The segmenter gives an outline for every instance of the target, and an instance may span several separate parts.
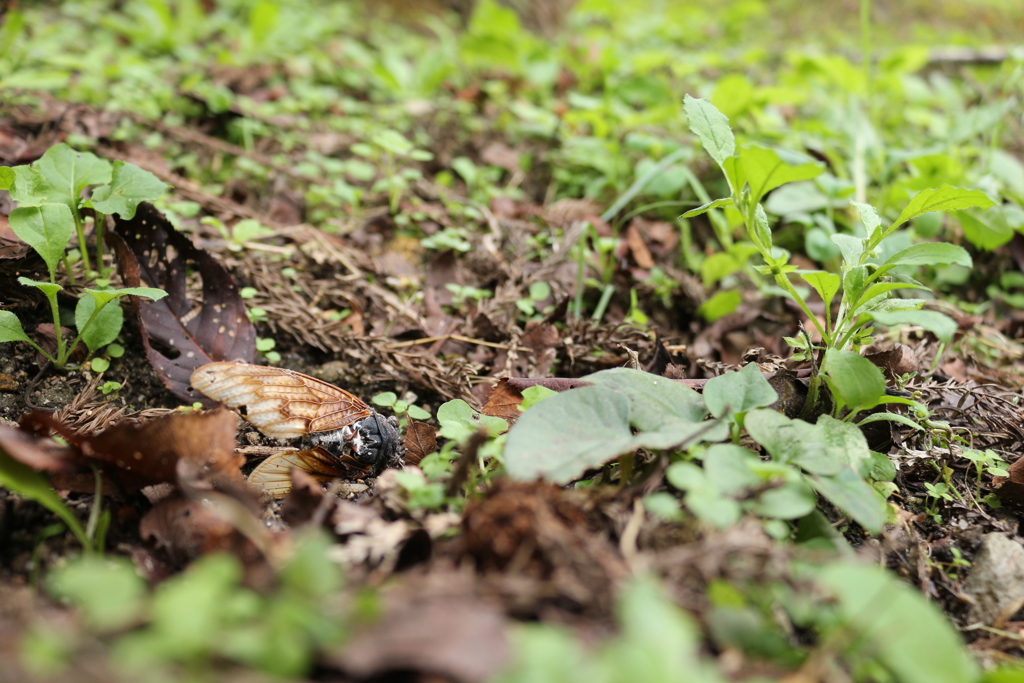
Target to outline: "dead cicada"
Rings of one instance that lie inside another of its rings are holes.
[[[256,467],[249,480],[275,495],[283,495],[291,487],[290,470],[296,466],[322,481],[343,477],[377,476],[385,467],[399,464],[402,455],[396,418],[385,418],[353,394],[315,378],[286,369],[235,362],[216,362],[201,366],[191,374],[191,385],[207,396],[234,409],[266,436],[280,440],[303,438],[309,447],[272,456]]]

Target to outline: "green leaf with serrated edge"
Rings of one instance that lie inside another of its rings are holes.
[[[835,474],[845,465],[845,461],[835,453],[829,452],[823,431],[815,425],[799,420],[793,420],[774,410],[759,409],[749,412],[744,421],[744,427],[753,439],[759,443],[778,461],[795,465],[810,472],[818,474]]]
[[[787,164],[775,150],[752,145],[743,147],[739,154],[739,163],[742,174],[750,188],[752,202],[758,202],[770,191],[786,183],[813,179],[824,171],[824,166],[818,162],[811,162],[794,165]]]
[[[23,165],[11,168],[14,176],[9,192],[11,199],[18,203],[19,207],[38,206],[47,202],[44,178],[38,171],[28,166]]]
[[[39,503],[59,517],[75,535],[79,542],[88,547],[89,541],[80,522],[49,484],[44,476],[22,463],[16,461],[0,448],[0,486]]]
[[[905,310],[903,311],[873,311],[870,316],[877,322],[883,325],[890,326],[900,324],[908,324],[921,327],[934,334],[942,342],[950,343],[958,328],[957,323],[949,317],[937,311],[919,310]]]
[[[118,160],[113,165],[111,184],[95,188],[92,194],[91,204],[94,209],[106,214],[117,214],[127,220],[134,218],[138,206],[141,202],[155,200],[165,192],[168,186],[151,173],[135,166]]]
[[[101,185],[111,182],[111,166],[109,162],[89,152],[77,152],[66,144],[62,143],[52,147],[38,160],[33,164],[33,168],[41,175],[44,181],[43,191],[48,202],[60,202],[72,208],[79,206],[81,191],[88,185]]]
[[[106,299],[103,304],[99,304],[99,299],[94,296],[83,296],[78,301],[75,312],[75,324],[83,342],[92,353],[115,340],[120,331],[123,324],[123,309],[117,304],[110,304],[111,299]],[[96,294],[92,291],[85,290],[91,294]]]
[[[960,246],[941,242],[929,242],[914,245],[898,252],[886,260],[878,270],[907,265],[959,265],[970,268],[974,264],[968,252]]]
[[[865,409],[875,406],[885,393],[885,379],[880,368],[864,357],[852,351],[830,348],[826,352],[822,367],[822,371],[829,383],[831,389],[850,409]]]
[[[919,285],[902,282],[876,282],[865,289],[858,297],[856,303],[850,310],[856,311],[866,306],[875,299],[892,291],[902,289],[927,289],[926,287]]]
[[[852,468],[847,467],[834,476],[809,476],[813,487],[834,505],[872,534],[880,533],[886,518],[886,504],[869,484],[860,477]]]
[[[869,238],[873,236],[875,232],[880,226],[881,222],[874,207],[868,204],[851,200],[850,203],[857,211]]]
[[[959,683],[980,681],[979,666],[966,650],[960,637],[940,610],[916,590],[889,572],[876,566],[849,561],[814,565],[812,579],[835,596],[835,607],[843,632],[847,635],[845,654],[863,661],[864,656],[884,667],[889,679],[903,683]]]
[[[684,112],[687,118],[690,130],[696,135],[709,155],[721,166],[726,158],[733,156],[735,152],[735,140],[727,118],[707,100],[694,98],[687,94],[684,98]]]
[[[24,331],[20,321],[14,313],[9,311],[0,311],[0,342],[29,341],[30,339]]]
[[[852,268],[857,267],[864,252],[864,243],[862,239],[850,235],[842,234],[833,234],[831,239],[839,248],[843,258],[845,268]]]
[[[802,279],[814,288],[825,304],[825,310],[829,312],[833,300],[841,285],[841,279],[838,275],[824,271],[799,272]]]
[[[710,210],[724,206],[732,205],[734,200],[730,197],[714,200],[699,207],[690,210],[682,214],[679,218],[689,218],[704,214],[705,213]]]
[[[704,399],[695,391],[677,381],[642,371],[628,368],[613,368],[580,378],[595,385],[614,390],[626,396],[630,402],[630,421],[638,430],[651,431],[679,421],[698,423],[707,415]]]
[[[927,301],[923,299],[889,298],[891,299],[881,299],[873,303],[868,301],[865,306],[865,310],[869,312],[874,311],[881,311],[885,312],[890,311],[917,310],[921,308]]]
[[[630,402],[624,394],[602,386],[586,386],[559,394],[544,401],[542,405],[524,413],[509,432],[504,453],[504,462],[508,475],[514,479],[531,481],[540,478],[556,484],[566,484],[582,475],[586,470],[600,466],[633,448],[633,438],[630,426]]]
[[[74,219],[69,208],[61,204],[45,204],[35,207],[26,207],[14,209],[9,216],[10,227],[17,237],[32,247],[42,257],[48,268],[51,279],[55,278],[56,270],[65,252],[66,246],[74,231]]]
[[[87,288],[83,291],[90,295],[95,301],[98,306],[102,306],[114,299],[130,295],[148,298],[155,301],[161,299],[168,294],[162,289],[147,287],[133,287],[129,288],[99,290],[95,290]]]
[[[770,405],[778,399],[778,395],[768,382],[756,363],[749,363],[739,371],[727,373],[710,379],[704,387],[703,398],[712,415],[719,418],[729,414],[743,413],[753,409]]]
[[[938,188],[931,188],[923,190],[913,197],[901,213],[897,220],[892,222],[892,229],[917,216],[934,211],[958,211],[973,208],[987,209],[995,204],[986,194],[978,190],[971,190],[944,185]]]
[[[19,283],[25,286],[30,286],[41,290],[48,298],[54,296],[57,292],[62,291],[63,287],[54,283],[37,281],[22,277],[18,278]]]
[[[10,190],[13,186],[15,182],[15,174],[12,168],[7,166],[0,166],[0,190]]]
[[[754,224],[750,226],[753,231],[752,238],[763,254],[770,254],[773,246],[771,230],[768,221],[767,216],[761,204],[758,204],[755,209],[754,216]]]

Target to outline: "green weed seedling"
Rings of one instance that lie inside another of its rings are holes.
[[[914,324],[934,333],[941,341],[950,342],[957,326],[947,315],[923,309],[924,299],[892,297],[899,290],[928,289],[902,271],[911,266],[956,264],[971,267],[971,257],[961,246],[932,242],[911,245],[883,258],[883,244],[910,220],[931,212],[989,208],[995,203],[981,191],[947,186],[925,189],[914,195],[893,222],[886,225],[871,205],[850,201],[862,224],[861,235],[836,233],[830,237],[842,256],[840,272],[801,270],[790,262],[790,253],[774,245],[769,219],[761,202],[770,191],[792,182],[812,179],[823,173],[822,165],[795,153],[753,145],[737,146],[727,118],[708,101],[685,96],[684,109],[691,129],[723,172],[731,194],[682,214],[686,219],[724,206],[738,212],[750,242],[763,261],[756,271],[771,278],[777,287],[798,304],[822,339],[821,347],[810,345],[807,339],[786,338],[806,359],[825,351],[821,366],[814,365],[805,412],[814,409],[823,379],[833,395],[833,415],[851,421],[859,412],[884,403],[914,404],[909,399],[885,396],[885,381],[880,369],[857,352],[873,340],[874,325]],[[812,313],[804,296],[790,278],[795,273],[823,299],[826,313],[823,323]],[[882,419],[909,421],[901,415],[880,412],[860,422]],[[834,314],[832,305],[838,296],[839,306]]]
[[[40,289],[49,302],[55,331],[62,329],[57,294],[63,287],[56,282],[57,267],[63,261],[69,279],[74,285],[74,276],[68,268],[66,250],[69,239],[77,233],[78,249],[87,280],[103,276],[102,232],[106,214],[115,213],[126,219],[133,218],[139,203],[157,198],[167,187],[154,176],[132,165],[119,161],[110,163],[90,153],[78,153],[63,143],[51,148],[31,166],[0,167],[0,189],[6,189],[19,206],[10,213],[10,225],[15,234],[40,254],[49,270],[49,281],[42,282],[20,277],[20,284]],[[0,311],[0,342],[23,341],[28,343],[59,369],[63,369],[80,342],[85,344],[90,356],[115,340],[122,327],[123,312],[119,305],[108,305],[123,296],[132,295],[157,300],[167,295],[163,290],[145,287],[118,289],[103,287],[97,289],[84,288],[73,313],[78,334],[69,345],[58,332],[55,352],[51,354],[29,338],[16,316],[8,311]],[[97,272],[93,271],[86,246],[82,211],[85,207],[91,209],[95,220]],[[90,198],[82,199],[83,190],[92,186]]]
[[[511,478],[528,481],[540,478],[562,486],[639,449],[668,452],[673,459],[666,475],[670,484],[684,495],[683,503],[692,514],[715,527],[727,528],[747,512],[761,517],[769,527],[781,529],[774,520],[794,520],[813,513],[817,494],[831,502],[864,528],[877,534],[887,518],[884,498],[870,482],[887,477],[857,426],[823,415],[816,424],[792,419],[765,407],[776,401],[777,395],[754,363],[738,371],[709,380],[702,395],[672,380],[628,368],[603,371],[581,378],[593,384],[545,398],[542,409],[528,409],[508,434],[503,456],[506,471]],[[742,428],[772,456],[767,462],[738,444]],[[646,501],[664,516],[675,516],[664,497]]]
[[[434,157],[431,152],[418,148],[398,131],[387,129],[372,136],[370,143],[357,143],[352,146],[351,151],[356,154],[374,160],[380,167],[381,176],[372,187],[371,191],[387,191],[389,198],[389,206],[392,214],[397,214],[401,198],[412,182],[422,178],[422,174],[417,168],[401,165],[401,161],[420,162],[430,161]]]
[[[371,402],[375,405],[388,408],[399,418],[400,429],[405,429],[409,419],[421,421],[430,419],[431,415],[428,411],[414,404],[415,397],[413,395],[410,400],[399,399],[397,395],[393,392],[382,392],[372,397]]]

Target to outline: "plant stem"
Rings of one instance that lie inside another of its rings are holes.
[[[104,226],[105,228],[106,215],[94,210],[96,249],[96,265],[97,271],[102,278],[104,249],[103,248]]]
[[[90,277],[91,267],[86,245],[83,221],[77,207],[73,212],[73,216],[75,223],[75,227],[86,280]]]
[[[614,286],[610,284],[606,284],[602,292],[602,295],[597,307],[596,307],[592,316],[592,320],[599,322],[602,320],[611,297],[614,292]]]
[[[67,359],[63,337],[61,329],[59,307],[57,300],[56,292],[46,294],[51,306],[51,313],[54,324],[57,350],[56,355],[56,359],[53,359],[54,364],[58,369],[62,369],[66,363]]]

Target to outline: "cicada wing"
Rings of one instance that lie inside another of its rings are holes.
[[[312,433],[339,429],[371,415],[371,410],[367,404],[353,394],[315,378],[285,369],[243,363],[217,362],[204,365],[194,371],[191,377],[192,386],[207,396],[234,409],[244,410],[244,417],[266,435],[276,439],[293,439]]]
[[[268,457],[250,473],[248,480],[251,486],[276,498],[283,498],[292,490],[291,470],[295,468],[301,469],[323,484],[350,474],[334,457],[318,449],[282,452]]]

